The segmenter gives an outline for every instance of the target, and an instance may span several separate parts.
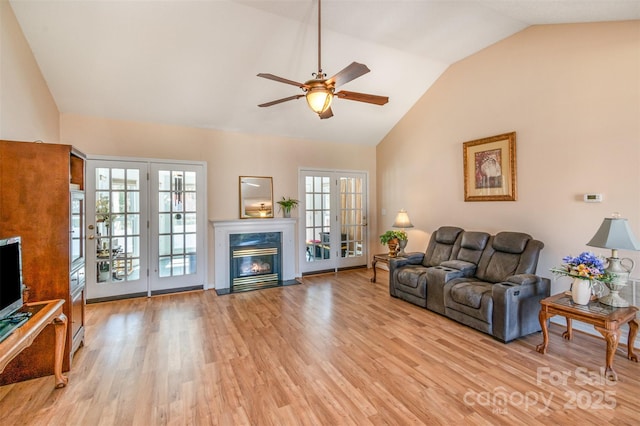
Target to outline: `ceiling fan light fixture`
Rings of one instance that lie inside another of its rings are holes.
[[[307,90],[306,97],[307,102],[311,110],[318,114],[321,114],[327,110],[331,105],[333,98],[333,88],[328,88],[323,84],[317,84],[315,85],[310,85],[311,87]]]

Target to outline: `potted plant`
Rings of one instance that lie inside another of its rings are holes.
[[[402,231],[398,231],[388,230],[384,234],[380,235],[380,242],[388,246],[389,250],[389,257],[396,257],[396,254],[399,240],[407,240],[407,234]]]
[[[297,207],[299,201],[295,199],[282,197],[282,200],[277,201],[277,204],[281,207],[279,207],[283,212],[283,217],[288,218],[290,217],[291,210],[296,207]]]

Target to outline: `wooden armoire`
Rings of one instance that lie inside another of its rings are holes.
[[[68,318],[68,323],[63,365],[63,371],[69,371],[74,352],[83,344],[85,304],[84,283],[85,266],[84,245],[84,204],[85,156],[70,145],[24,142],[0,141],[0,238],[18,236],[22,237],[22,268],[23,282],[28,288],[28,302],[56,299],[64,299],[63,312]],[[54,337],[53,326],[49,325],[34,341],[32,345],[11,361],[0,376],[0,385],[53,374],[53,347]]]

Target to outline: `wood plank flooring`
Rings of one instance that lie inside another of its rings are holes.
[[[620,379],[617,383],[606,382],[601,375],[605,354],[604,340],[577,332],[572,343],[561,339],[562,327],[550,325],[550,348],[545,356],[534,351],[542,336],[538,333],[505,345],[481,333],[388,295],[386,272],[379,272],[377,284],[370,283],[371,270],[357,270],[303,278],[304,284],[218,297],[212,290],[88,305],[86,345],[77,352],[66,389],[55,390],[52,376],[0,387],[0,425],[287,425],[520,424],[638,424],[640,409],[640,364],[626,360],[626,347],[619,346],[614,365]]]

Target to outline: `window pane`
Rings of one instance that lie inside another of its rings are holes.
[[[127,205],[126,207],[128,212],[139,212],[140,210],[139,200],[140,196],[139,192],[128,192],[127,195]]]
[[[137,169],[127,169],[127,183],[126,188],[129,190],[139,190],[140,188],[140,181],[139,170]]]
[[[171,276],[171,258],[169,257],[163,257],[159,259],[159,276],[162,277],[167,277]]]
[[[159,171],[158,174],[159,186],[159,190],[162,191],[168,191],[171,189],[170,182],[170,172],[168,171]]]
[[[109,188],[109,169],[107,168],[97,168],[96,171],[96,189],[108,190]]]
[[[163,234],[167,234],[171,232],[171,214],[160,214],[158,215],[159,221],[159,233]]]
[[[132,234],[140,234],[140,215],[136,214],[129,214],[125,217],[127,217],[127,234],[131,235]]]
[[[194,172],[185,172],[185,188],[183,188],[187,191],[196,191],[196,173]]]
[[[168,212],[172,210],[170,210],[171,202],[171,198],[170,193],[166,192],[161,192],[163,193],[159,193],[159,207],[158,205],[159,212]]]
[[[111,201],[112,199],[111,210],[112,212],[117,213],[124,213],[125,211],[125,193],[123,192],[117,191],[113,191]]]
[[[171,254],[171,236],[169,235],[162,235],[160,236],[159,237],[159,255],[162,256]]]
[[[183,254],[184,252],[184,236],[183,234],[173,235],[173,245],[172,254]]]
[[[196,226],[197,224],[197,217],[196,213],[188,213],[190,214],[185,214],[185,232],[196,232],[197,228]]]
[[[111,220],[110,222],[112,235],[116,236],[125,235],[125,219],[124,215],[111,215]]]
[[[111,185],[112,189],[117,190],[121,190],[125,189],[125,170],[123,169],[117,169],[113,168],[115,169],[111,169],[111,176],[112,174]]]

